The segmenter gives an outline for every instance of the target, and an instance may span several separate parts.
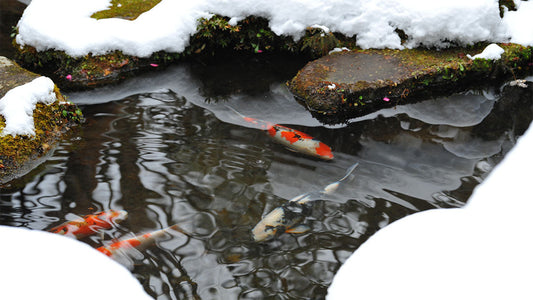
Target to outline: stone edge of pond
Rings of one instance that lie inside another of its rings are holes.
[[[335,47],[355,47],[355,39],[337,33],[325,32],[320,28],[307,28],[303,37],[297,43],[290,37],[276,35],[269,27],[269,21],[264,17],[250,16],[240,21],[235,25],[231,25],[227,16],[214,15],[209,19],[199,18],[197,28],[197,33],[190,37],[190,45],[179,53],[161,51],[154,53],[148,57],[140,57],[129,55],[117,50],[103,55],[95,55],[91,53],[80,57],[73,57],[63,51],[52,49],[40,51],[30,45],[21,46],[16,43],[16,39],[11,40],[15,51],[15,60],[22,66],[30,70],[50,77],[63,90],[84,90],[116,83],[124,79],[146,71],[157,70],[175,62],[190,59],[208,62],[214,60],[237,55],[247,56],[252,55],[264,56],[271,55],[301,55],[310,59],[317,58],[326,54]]]
[[[57,100],[53,103],[49,105],[38,103],[33,113],[36,136],[32,136],[18,135],[14,137],[10,135],[0,136],[0,187],[5,186],[8,182],[29,172],[39,165],[43,158],[52,152],[59,140],[70,134],[71,130],[83,121],[83,117],[80,110],[74,104],[67,102],[65,98],[56,86],[54,90]],[[41,76],[24,69],[14,62],[4,57],[0,56],[0,100],[9,90],[27,83]],[[5,125],[5,118],[0,114],[0,131]]]
[[[345,122],[349,119],[367,114],[383,108],[392,107],[398,104],[406,104],[433,97],[448,95],[469,88],[489,83],[496,83],[531,72],[532,68],[532,47],[526,47],[515,44],[498,44],[505,50],[500,60],[491,60],[481,59],[471,60],[466,55],[480,53],[487,44],[479,44],[468,48],[428,49],[421,48],[398,50],[384,49],[356,50],[333,53],[308,63],[288,84],[289,88],[296,98],[306,106],[316,118],[325,123],[333,124]],[[331,61],[349,55],[356,55],[360,58],[375,55],[385,58],[396,58],[402,74],[393,79],[387,78],[382,78],[370,81],[361,80],[352,82],[348,80],[341,82],[328,81],[332,73],[337,71],[331,67]]]

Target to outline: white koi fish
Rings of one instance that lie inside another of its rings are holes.
[[[230,109],[245,120],[245,121],[255,125],[260,129],[265,130],[272,139],[285,146],[295,151],[325,160],[332,160],[334,157],[331,148],[324,143],[303,132],[281,125],[245,116],[240,113],[231,107],[227,106]]]
[[[252,237],[257,242],[264,241],[272,238],[278,234],[285,232],[290,233],[302,233],[310,230],[304,225],[299,225],[310,213],[310,207],[306,204],[310,201],[319,199],[326,195],[333,193],[339,187],[340,183],[346,179],[351,175],[358,165],[358,163],[356,163],[350,167],[342,178],[334,182],[329,184],[320,191],[315,191],[302,194],[290,199],[288,203],[276,208],[262,218],[258,224],[252,229]]]

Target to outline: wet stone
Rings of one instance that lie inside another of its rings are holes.
[[[330,71],[326,77],[326,81],[345,84],[360,81],[389,80],[398,83],[401,79],[410,74],[410,72],[406,67],[402,65],[401,60],[395,57],[378,54],[367,54],[356,52],[346,52],[339,55],[331,56],[325,59],[331,67]]]
[[[407,49],[403,50],[379,49],[345,51],[333,53],[308,63],[289,83],[290,90],[311,112],[317,118],[324,123],[332,124],[345,122],[350,119],[374,112],[380,109],[442,96],[447,96],[460,91],[488,84],[496,84],[520,74],[528,74],[531,70],[532,48],[513,44],[499,44],[505,51],[500,60],[468,59],[467,54],[480,53],[486,45],[480,45],[464,48],[434,49]]]

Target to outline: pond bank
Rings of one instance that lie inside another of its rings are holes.
[[[82,121],[82,115],[77,106],[67,101],[55,85],[50,91],[54,94],[55,101],[50,104],[41,103],[44,99],[15,99],[20,102],[36,103],[33,112],[33,118],[34,134],[16,134],[3,132],[7,127],[8,117],[0,114],[0,186],[11,180],[28,172],[39,164],[43,157],[52,151],[56,142]],[[33,82],[42,76],[25,70],[12,61],[0,55],[0,109],[8,99],[9,94],[17,90],[18,96],[27,94],[20,90],[25,89],[24,85]],[[27,97],[39,97],[28,90]],[[15,113],[11,103],[8,109],[10,114]],[[32,107],[25,106],[25,114],[29,115],[27,110]],[[15,116],[16,121],[20,121],[21,114]]]

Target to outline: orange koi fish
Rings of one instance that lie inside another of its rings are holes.
[[[231,110],[243,118],[245,121],[255,125],[260,129],[266,130],[267,134],[273,139],[283,145],[295,151],[326,160],[332,160],[334,157],[331,148],[324,143],[303,132],[281,125],[245,116],[240,113],[231,107],[227,106]]]
[[[136,249],[140,251],[150,246],[163,237],[166,236],[169,230],[174,230],[179,232],[183,232],[178,225],[173,225],[173,226],[137,236],[130,238],[118,241],[113,243],[108,246],[102,246],[96,249],[106,255],[111,257],[119,252],[125,251],[129,249]]]
[[[310,207],[306,204],[311,201],[319,199],[326,195],[333,193],[343,181],[351,175],[358,165],[358,162],[350,167],[342,178],[328,185],[319,191],[310,192],[299,195],[293,198],[283,205],[274,209],[263,217],[260,221],[252,230],[252,237],[257,242],[266,241],[284,232],[287,233],[303,233],[309,230],[307,226],[299,224],[310,214]]]
[[[110,229],[114,224],[121,222],[127,218],[127,212],[123,210],[111,210],[107,211],[98,212],[94,214],[87,215],[75,220],[66,222],[49,230],[50,232],[68,236],[80,239],[95,233],[101,229]]]

